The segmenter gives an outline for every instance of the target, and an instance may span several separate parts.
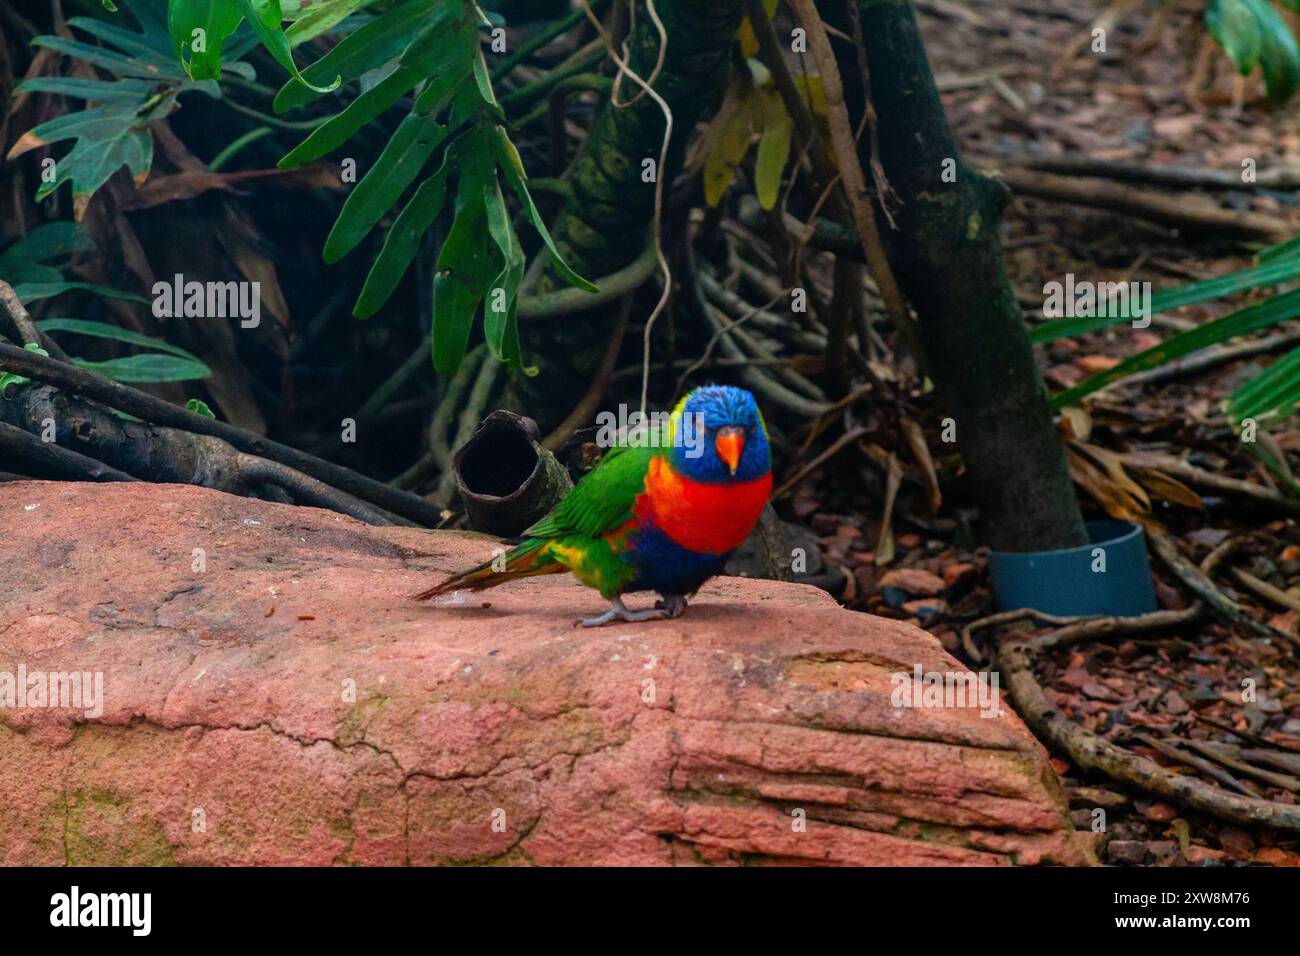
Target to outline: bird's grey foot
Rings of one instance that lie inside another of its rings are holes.
[[[687,608],[687,596],[680,594],[661,594],[661,600],[656,602],[656,608],[666,612],[664,617],[670,619],[680,617]]]
[[[635,610],[627,608],[619,598],[612,599],[610,609],[604,613],[595,617],[583,619],[578,623],[585,627],[596,627],[617,621],[633,623],[652,620],[673,618],[680,615],[685,606],[685,599],[677,596],[681,603],[681,608],[674,611],[661,602],[654,608]]]

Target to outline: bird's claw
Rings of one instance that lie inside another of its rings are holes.
[[[687,599],[684,595],[676,594],[669,594],[664,596],[656,602],[655,608],[663,610],[667,612],[664,617],[670,619],[681,616],[684,612],[687,606]]]
[[[629,609],[618,598],[612,599],[610,609],[596,617],[581,619],[578,623],[584,627],[598,627],[614,622],[636,623],[652,620],[672,619],[680,616],[686,608],[686,598],[681,595],[666,595],[663,599],[657,602],[654,608],[635,610]]]

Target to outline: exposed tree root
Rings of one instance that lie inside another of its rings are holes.
[[[1124,750],[1069,720],[1047,698],[1033,674],[1034,652],[1023,642],[999,648],[998,663],[1016,710],[1033,729],[1067,754],[1080,767],[1096,771],[1189,808],[1207,813],[1221,820],[1248,826],[1268,826],[1300,833],[1300,806],[1283,804],[1229,793],[1169,771],[1149,759]]]
[[[1075,176],[1089,176],[1184,189],[1204,187],[1236,191],[1291,190],[1300,187],[1300,165],[1286,164],[1259,170],[1252,181],[1243,180],[1240,170],[1222,170],[1171,164],[1153,164],[1103,159],[1088,156],[1025,157],[1023,165],[1047,172]]]
[[[1239,568],[1231,568],[1228,572],[1239,584],[1258,595],[1284,608],[1295,611],[1300,611],[1300,600],[1272,585]]]
[[[242,452],[276,462],[322,483],[320,488],[337,489],[352,501],[359,499],[426,526],[434,526],[442,519],[437,509],[422,499],[343,467],[229,424],[206,417],[119,383],[107,380],[69,364],[0,342],[0,368],[57,386],[71,395],[84,396],[157,425],[201,436],[216,438]],[[379,514],[372,508],[365,508],[373,516]]]
[[[1234,623],[1239,624],[1264,637],[1300,646],[1300,639],[1252,618],[1243,607],[1223,594],[1204,571],[1191,564],[1178,550],[1176,543],[1163,532],[1148,527],[1147,536],[1155,552],[1186,586],[1196,594],[1216,613]]]
[[[1023,168],[1012,167],[1001,171],[1002,178],[1015,194],[1115,211],[1174,228],[1269,242],[1280,242],[1292,235],[1290,226],[1281,218],[1253,212],[1225,209],[1216,202],[1203,196],[1165,194],[1103,179],[1061,176]]]
[[[300,503],[325,507],[377,526],[392,523],[385,514],[350,495],[280,463],[242,452],[220,438],[118,417],[102,405],[46,385],[30,385],[19,389],[0,405],[0,419],[7,422],[0,433],[0,449],[17,452],[17,461],[50,470],[62,476],[99,480],[136,480],[193,484],[246,496],[265,493],[268,486],[281,492],[272,496],[281,501],[285,495]],[[55,429],[55,441],[45,442],[39,437],[48,425]]]
[[[134,481],[138,479],[92,458],[62,447],[52,442],[46,442],[36,435],[12,425],[0,421],[0,452],[10,467],[25,467],[31,469],[31,475],[13,477],[54,477],[75,480],[102,481]]]
[[[969,632],[980,626],[991,626],[1031,617],[1064,623],[1064,627],[1029,639],[1004,643],[997,650],[996,662],[1016,710],[1034,731],[1068,755],[1075,764],[1226,821],[1246,825],[1264,825],[1300,832],[1300,806],[1281,804],[1252,796],[1231,794],[1167,770],[1147,758],[1131,753],[1067,719],[1048,699],[1032,671],[1040,653],[1081,640],[1133,635],[1191,622],[1204,611],[1205,601],[1199,599],[1186,609],[1128,617],[1082,618],[1055,618],[1027,609],[1005,612],[977,621],[963,629],[963,640],[969,643]],[[1195,767],[1245,793],[1251,792],[1242,783],[1167,742],[1134,735],[1166,756]],[[1181,579],[1208,578],[1236,547],[1236,539],[1229,539],[1211,552],[1198,568],[1183,560]]]

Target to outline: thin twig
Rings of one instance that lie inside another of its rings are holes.
[[[755,319],[779,300],[780,296],[771,298],[764,306],[751,308],[742,315],[730,319],[724,324],[716,327],[701,355],[685,368],[676,385],[675,395],[680,396],[688,378],[710,361],[714,349],[722,338],[745,323]],[[697,277],[707,293],[706,276],[701,272]]]
[[[1208,197],[1188,194],[1171,195],[1107,180],[1060,176],[1019,167],[1012,167],[1001,170],[1000,176],[1015,194],[1109,210],[1184,230],[1270,242],[1279,242],[1291,236],[1292,230],[1286,220],[1268,214],[1224,208]]]
[[[641,94],[624,104],[617,99],[622,77],[627,74],[658,105],[665,118],[665,127],[656,169],[654,207],[652,227],[655,255],[663,277],[663,288],[659,299],[646,322],[643,339],[643,370],[640,409],[643,417],[646,413],[649,387],[651,338],[654,324],[667,305],[672,292],[672,275],[662,244],[663,195],[668,151],[673,131],[673,113],[667,102],[651,85],[657,77],[664,61],[668,40],[667,32],[656,10],[653,0],[645,0],[647,11],[659,35],[660,43],[656,65],[649,80],[644,79],[631,68],[626,58],[618,54],[612,39],[592,10],[587,0],[581,0],[588,18],[595,28],[619,70],[610,101],[613,108],[624,108],[638,101]]]
[[[283,464],[243,452],[238,452],[233,456],[239,479],[250,485],[267,484],[276,486],[288,493],[299,503],[325,508],[344,514],[374,526],[383,526],[392,524],[382,513],[358,499]]]
[[[798,483],[802,478],[836,454],[845,447],[866,433],[868,429],[861,425],[840,435],[835,441],[812,460],[800,468],[780,485],[772,494],[772,500],[779,499]]]
[[[1293,190],[1300,187],[1300,165],[1285,164],[1258,171],[1252,181],[1244,180],[1240,170],[1209,169],[1179,165],[1151,164],[1103,159],[1089,156],[1026,157],[1019,161],[1029,167],[1062,175],[1092,176],[1178,188],[1201,187],[1248,191],[1267,189],[1280,190]]]
[[[1203,711],[1192,711],[1195,719],[1228,734],[1255,744],[1261,748],[1273,748],[1252,752],[1251,758],[1269,762],[1267,755],[1271,754],[1279,759],[1272,762],[1274,766],[1300,773],[1300,764],[1292,761],[1300,761],[1300,746],[1284,741],[1264,737],[1245,729],[1226,724],[1208,716]]]
[[[487,354],[476,377],[465,406],[460,415],[452,448],[459,448],[468,442],[485,416],[502,364],[493,356]],[[448,466],[440,476],[437,487],[431,498],[442,508],[447,508],[456,485],[454,470]]]
[[[816,61],[826,99],[827,119],[839,171],[855,228],[868,265],[876,282],[891,320],[920,355],[919,336],[890,266],[868,197],[868,193],[844,99],[842,83],[835,57],[814,0],[789,0],[806,32],[810,51]]]
[[[542,442],[542,447],[552,452],[564,446],[577,430],[590,421],[609,387],[617,361],[622,339],[630,319],[634,296],[630,293],[624,296],[617,321],[612,329],[599,367],[595,373],[590,387],[567,417]]]
[[[1245,588],[1283,608],[1294,611],[1300,612],[1300,600],[1272,585],[1239,568],[1230,568],[1227,573]]]
[[[1179,738],[1177,743],[1195,750],[1227,768],[1256,779],[1269,785],[1283,789],[1293,793],[1300,793],[1300,780],[1289,774],[1279,773],[1255,767],[1245,761],[1236,759],[1232,753],[1223,752],[1225,747],[1240,753],[1239,748],[1228,745],[1216,745],[1206,741]]]
[[[775,366],[774,374],[788,387],[815,402],[824,403],[826,396],[820,387],[788,366]],[[729,321],[724,332],[749,353],[761,359],[770,359],[775,357],[768,348],[746,329],[741,327],[741,321]],[[708,296],[710,288],[715,293],[722,292],[723,288],[719,282],[704,272],[696,272],[695,277]],[[754,320],[754,326],[760,325],[764,310],[760,309],[756,310],[746,304],[745,315]]]
[[[1246,613],[1245,609],[1222,593],[1208,576],[1193,565],[1179,552],[1176,544],[1166,533],[1152,528],[1147,528],[1147,535],[1155,552],[1170,569],[1176,575],[1215,612],[1231,621],[1242,625],[1262,636],[1279,639],[1300,647],[1300,639],[1268,625],[1260,623]]]
[[[45,349],[52,356],[62,361],[69,361],[67,354],[55,343],[51,337],[39,330],[14,290],[8,283],[0,279],[0,302],[9,316],[24,343],[30,345],[37,345]]]
[[[1176,456],[1147,452],[1130,452],[1117,455],[1117,460],[1123,465],[1156,470],[1185,481],[1189,484],[1218,491],[1232,496],[1250,499],[1262,505],[1270,506],[1294,515],[1300,515],[1300,499],[1283,495],[1277,491],[1262,485],[1201,469]]]
[[[1160,740],[1147,734],[1134,733],[1133,738],[1155,750],[1169,759],[1196,769],[1227,787],[1250,797],[1259,798],[1259,793],[1255,788],[1244,783],[1203,758],[1187,753],[1171,742]]]
[[[448,383],[443,395],[432,415],[426,433],[428,447],[421,457],[391,482],[394,487],[410,490],[436,469],[447,470],[451,468],[451,453],[448,443],[448,429],[462,398],[472,382],[486,351],[485,344],[480,344],[468,353]],[[429,346],[427,338],[423,347],[427,356]]]
[[[763,368],[757,363],[743,361],[748,358],[730,336],[722,335],[718,341],[729,359],[742,361],[738,368],[738,378],[750,389],[761,394],[772,402],[802,417],[815,417],[823,413],[827,406],[825,402],[813,402],[794,392],[764,373]],[[685,248],[689,279],[685,287],[696,312],[716,333],[723,329],[723,324],[703,294],[692,242],[688,238]]]

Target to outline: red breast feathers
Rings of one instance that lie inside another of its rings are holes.
[[[649,463],[645,480],[645,491],[638,496],[634,511],[643,522],[656,526],[681,547],[700,553],[721,554],[735,549],[744,541],[754,526],[771,493],[772,477],[770,471],[757,479],[746,482],[707,483],[695,481],[677,473],[665,457],[655,456]]]

